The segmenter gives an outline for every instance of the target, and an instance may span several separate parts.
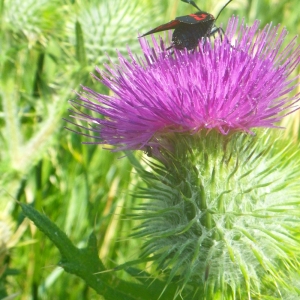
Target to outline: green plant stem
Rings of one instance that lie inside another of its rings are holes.
[[[139,300],[150,300],[157,295],[150,295],[146,285],[145,286],[138,284],[127,282],[116,277],[111,270],[107,270],[98,256],[97,245],[97,241],[94,234],[90,235],[87,248],[77,249],[68,238],[65,233],[61,230],[44,215],[41,214],[31,206],[26,204],[20,203],[23,212],[29,219],[33,221],[36,226],[54,243],[61,253],[62,258],[59,264],[66,271],[69,273],[74,274],[83,279],[87,285],[94,289],[97,293],[103,296],[108,300]]]

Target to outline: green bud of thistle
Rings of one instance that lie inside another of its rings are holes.
[[[178,294],[185,295],[182,299],[254,299],[265,296],[280,297],[286,292],[295,297],[300,287],[294,285],[296,271],[299,270],[300,243],[299,238],[300,204],[299,195],[300,189],[299,182],[300,172],[299,155],[294,146],[272,135],[270,129],[256,136],[237,133],[227,136],[214,132],[191,135],[181,134],[170,134],[164,138],[165,147],[159,149],[159,154],[149,161],[153,172],[144,174],[143,178],[148,188],[143,188],[137,196],[148,200],[134,217],[143,221],[133,236],[144,239],[142,258],[152,257],[157,270],[167,276],[169,282],[176,282],[179,286]]]

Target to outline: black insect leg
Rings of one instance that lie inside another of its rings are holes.
[[[207,35],[208,37],[213,36],[215,39],[215,33],[219,32],[221,42],[223,42],[223,37],[222,39],[223,35],[225,37],[228,44],[233,48],[235,47],[233,46],[232,46],[230,42],[223,29],[224,28],[218,27],[213,27],[208,35]]]
[[[173,48],[174,48],[174,46],[172,43],[171,46],[168,47],[164,50],[168,51]],[[172,50],[171,53],[168,53],[170,56],[174,54],[174,50]]]
[[[220,36],[221,41],[223,41],[222,38],[222,33],[225,37],[225,33],[223,29],[219,27],[213,27],[210,32],[210,33],[207,34],[207,37],[213,36],[215,39],[215,33],[217,33],[218,32]]]

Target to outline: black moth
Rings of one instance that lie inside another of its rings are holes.
[[[222,29],[215,26],[215,22],[218,18],[220,14],[223,10],[232,0],[230,0],[223,6],[216,19],[213,15],[203,11],[196,5],[194,1],[188,0],[180,0],[192,5],[199,10],[196,13],[188,15],[177,17],[173,20],[165,24],[159,26],[142,35],[141,37],[154,33],[171,29],[175,29],[172,36],[172,44],[169,48],[173,47],[177,49],[183,49],[185,48],[189,50],[196,48],[201,38],[209,37],[210,36],[221,30],[224,33]]]

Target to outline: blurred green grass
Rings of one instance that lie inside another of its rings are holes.
[[[20,209],[14,200],[30,203],[37,209],[43,212],[61,228],[65,231],[76,245],[84,246],[90,233],[94,231],[99,239],[99,254],[109,269],[137,256],[138,242],[128,238],[133,226],[132,221],[125,218],[135,200],[131,196],[138,184],[138,180],[127,159],[120,153],[112,153],[96,145],[82,145],[89,138],[64,130],[65,122],[61,119],[68,116],[68,100],[76,97],[74,91],[80,91],[80,84],[88,85],[99,92],[109,92],[89,76],[97,64],[101,68],[107,53],[115,60],[117,56],[115,49],[125,53],[127,44],[135,52],[139,52],[137,36],[179,15],[191,13],[194,9],[178,0],[168,1],[106,0],[88,1],[13,0],[0,3],[1,25],[0,38],[0,129],[0,173],[0,220],[12,224],[12,236],[9,245],[8,270],[16,270],[16,275],[7,277],[7,291],[9,295],[17,293],[16,299],[100,299],[77,278],[64,272],[56,266],[60,256],[50,241],[22,216]],[[243,17],[249,25],[256,19],[261,20],[261,27],[270,22],[280,23],[289,30],[289,40],[299,32],[300,26],[298,10],[298,0],[283,1],[273,0],[234,0],[219,17],[218,24],[223,23],[233,14]],[[212,0],[208,1],[196,1],[200,8],[216,15],[226,1]],[[299,117],[297,113],[286,122],[288,134],[298,139]]]

